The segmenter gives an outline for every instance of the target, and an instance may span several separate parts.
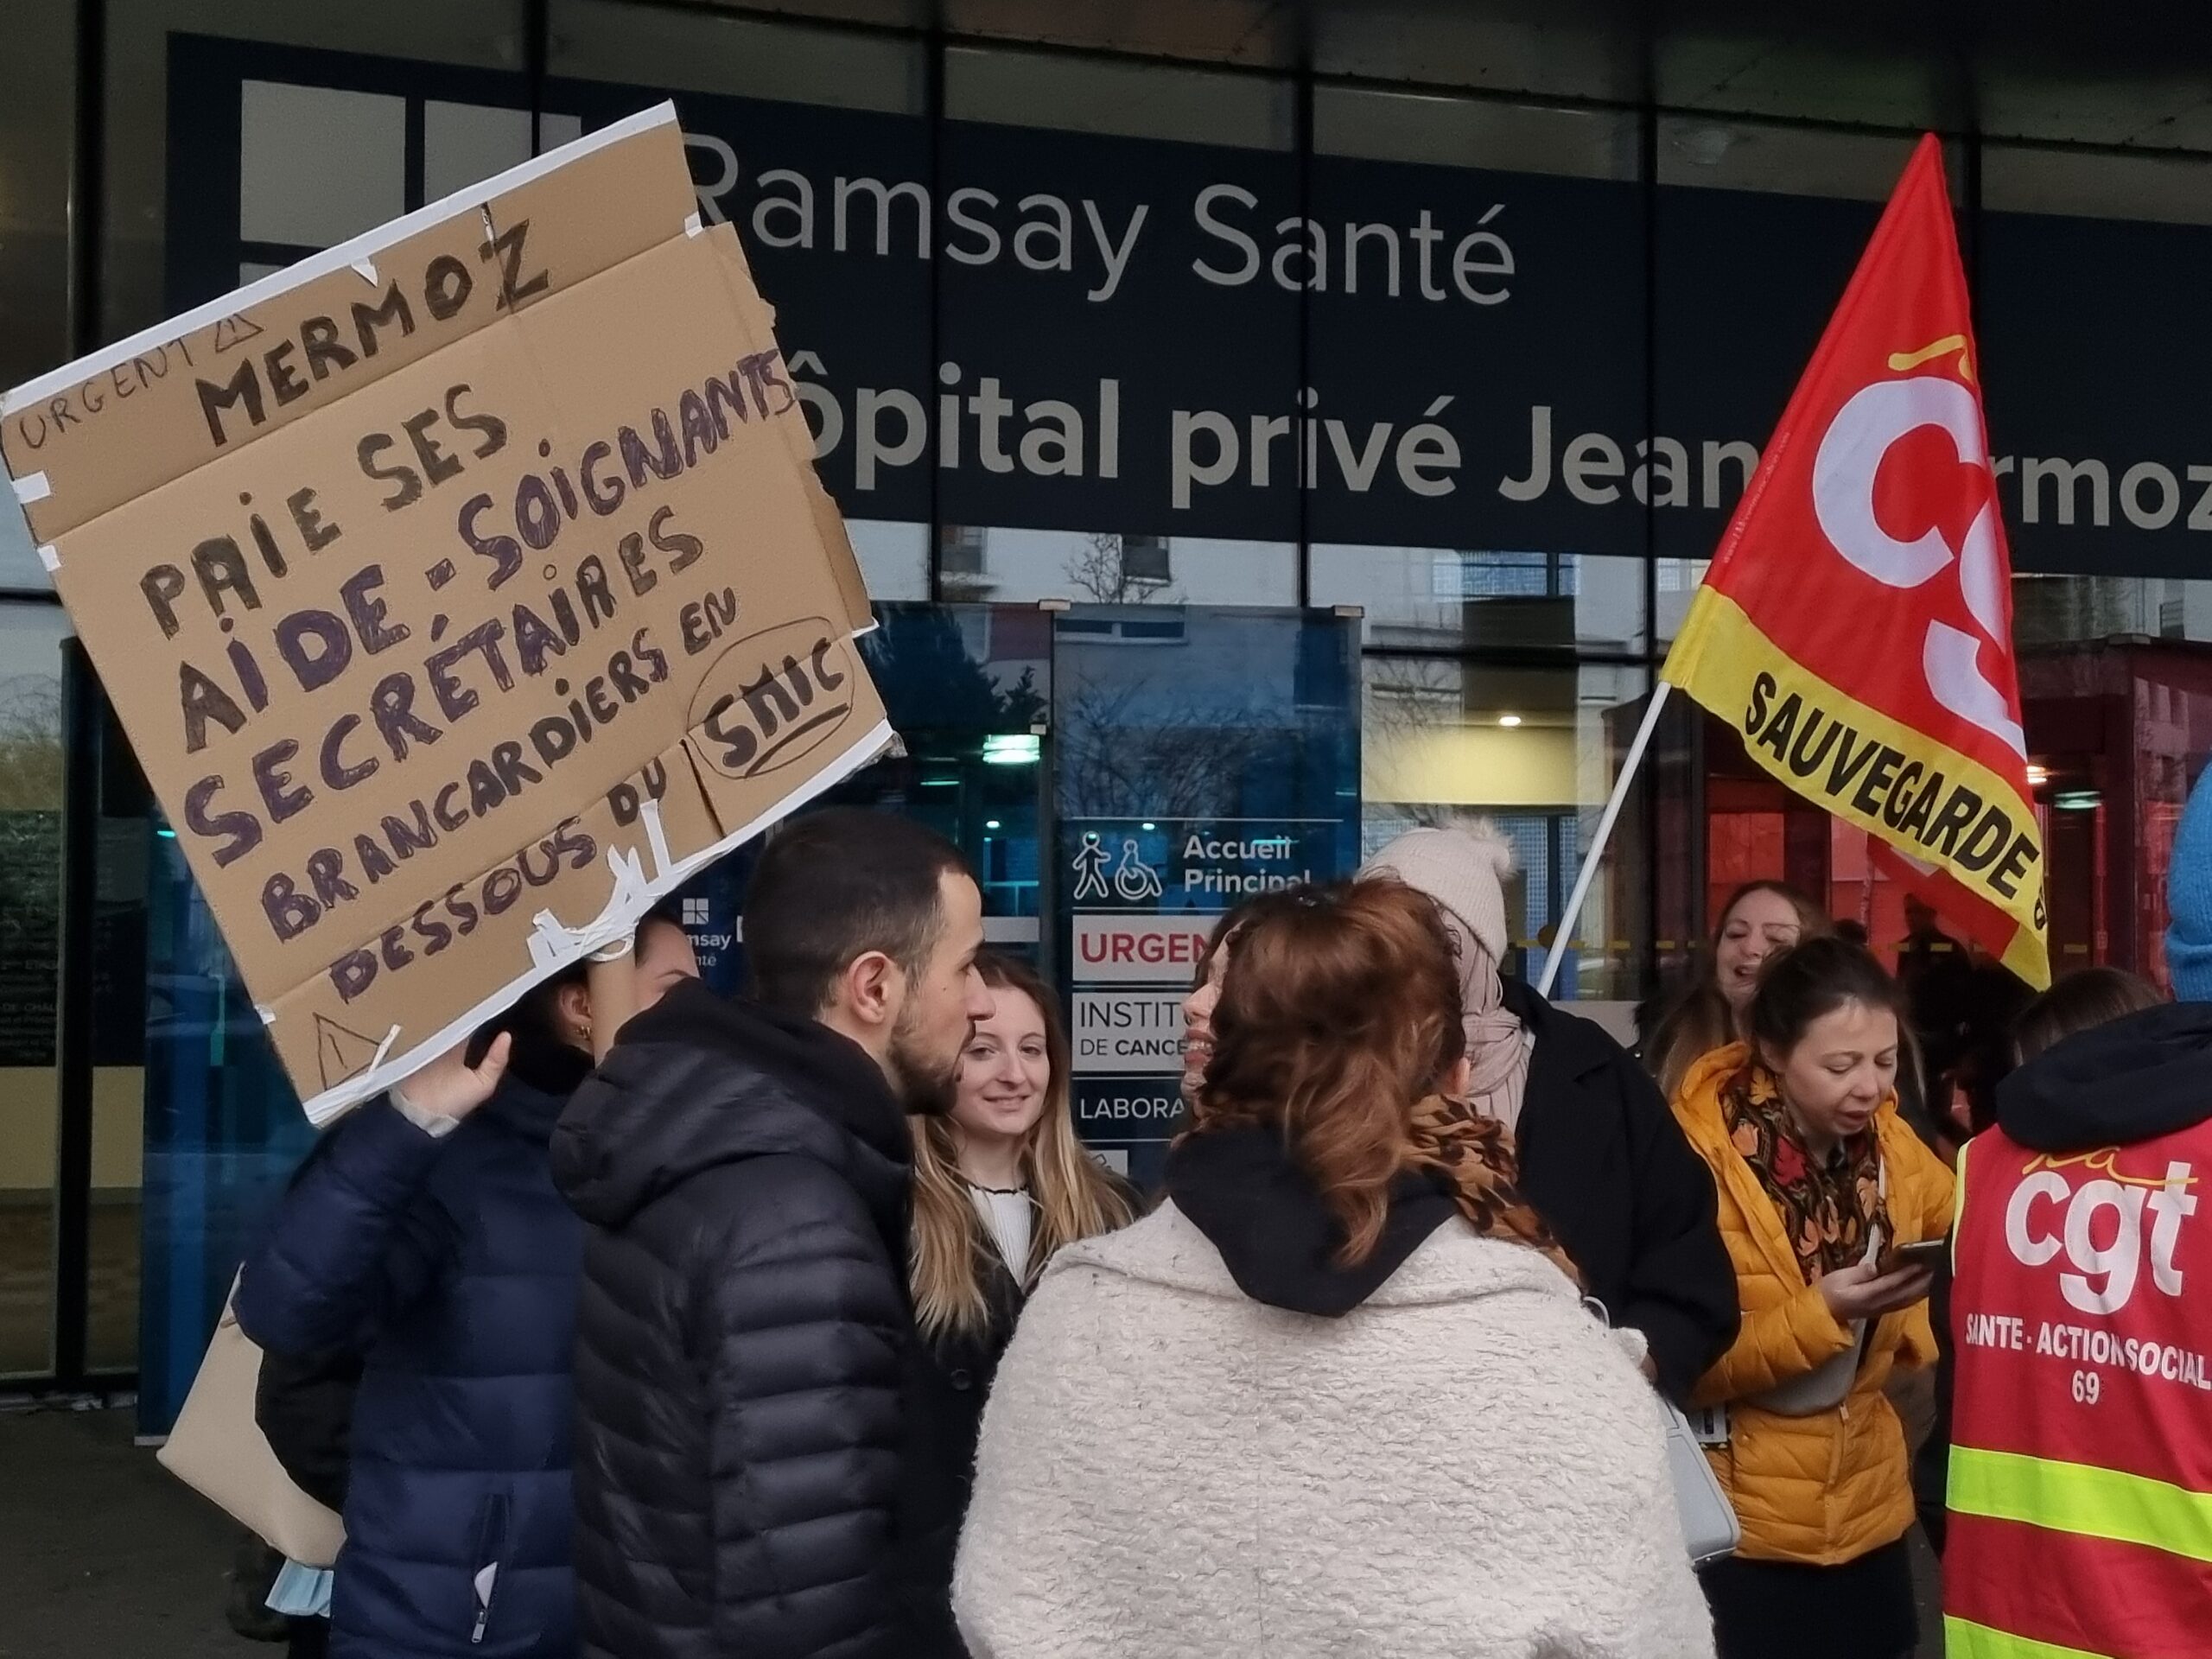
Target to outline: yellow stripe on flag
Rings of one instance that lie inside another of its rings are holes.
[[[2106,1659],[2087,1650],[2013,1635],[1955,1617],[1945,1617],[1945,1659]]]
[[[1949,1461],[1948,1506],[1957,1512],[2044,1527],[2047,1530],[2140,1545],[2200,1561],[2212,1562],[2212,1497],[2162,1481],[2111,1469],[1954,1445]]]
[[[1772,776],[1826,810],[1891,844],[1909,856],[1945,870],[1973,895],[2012,921],[2015,931],[2002,955],[2005,965],[2034,987],[2050,982],[2042,916],[2044,860],[2037,822],[2019,786],[1973,758],[1848,695],[1781,651],[1730,596],[1708,586],[1700,589],[1661,675],[1736,728],[1751,758]]]

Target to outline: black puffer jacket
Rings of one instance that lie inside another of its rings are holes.
[[[1717,1225],[1717,1196],[1710,1172],[1691,1147],[1657,1087],[1622,1046],[1599,1026],[1554,1007],[1525,983],[1508,978],[1503,1003],[1535,1037],[1522,1110],[1516,1129],[1522,1193],[1550,1224],[1615,1323],[1644,1334],[1661,1389],[1679,1402],[1735,1339],[1739,1320],[1735,1275]]]
[[[904,1651],[893,1547],[901,1480],[901,1382],[912,1330],[904,1272],[912,1146],[902,1110],[870,1056],[825,1027],[722,999],[693,982],[631,1021],[594,1078],[577,1091],[553,1141],[555,1180],[589,1227],[576,1363],[575,1554],[583,1651],[626,1659],[856,1659]]]
[[[908,1370],[906,1397],[908,1450],[903,1470],[900,1522],[909,1606],[911,1659],[962,1659],[965,1653],[952,1618],[950,1595],[959,1535],[971,1492],[983,1408],[1001,1358],[1011,1340],[1027,1293],[995,1246],[982,1243],[975,1251],[978,1278],[983,1288],[987,1318],[981,1328],[917,1340]]]

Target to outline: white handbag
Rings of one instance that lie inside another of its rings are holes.
[[[1669,1467],[1688,1554],[1694,1566],[1732,1554],[1741,1542],[1741,1524],[1687,1415],[1669,1402],[1654,1395],[1665,1417]]]
[[[1654,1389],[1650,1396],[1662,1420],[1669,1471],[1689,1559],[1694,1567],[1732,1554],[1741,1542],[1741,1524],[1687,1414]],[[1584,1298],[1585,1303],[1610,1330],[1615,1328],[1605,1304],[1594,1298]]]
[[[156,1456],[161,1465],[287,1557],[308,1567],[327,1567],[334,1562],[344,1539],[340,1517],[297,1487],[283,1469],[255,1420],[255,1400],[263,1353],[241,1330],[227,1301],[207,1352],[175,1424]]]

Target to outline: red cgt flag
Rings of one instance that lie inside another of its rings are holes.
[[[1779,780],[1885,842],[1920,873],[1914,883],[1956,925],[2033,986],[2048,985],[2044,849],[2029,787],[2012,633],[2009,561],[1990,467],[1967,298],[1936,137],[1923,138],[1764,453],[1662,674],[1738,728],[1751,755]]]

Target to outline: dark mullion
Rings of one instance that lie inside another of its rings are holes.
[[[54,1219],[54,1365],[56,1383],[65,1392],[82,1389],[87,1376],[90,1190],[93,1149],[92,1027],[99,768],[99,688],[80,644],[73,638],[62,645],[64,785],[61,845],[61,899],[56,1045],[59,1081]]]

